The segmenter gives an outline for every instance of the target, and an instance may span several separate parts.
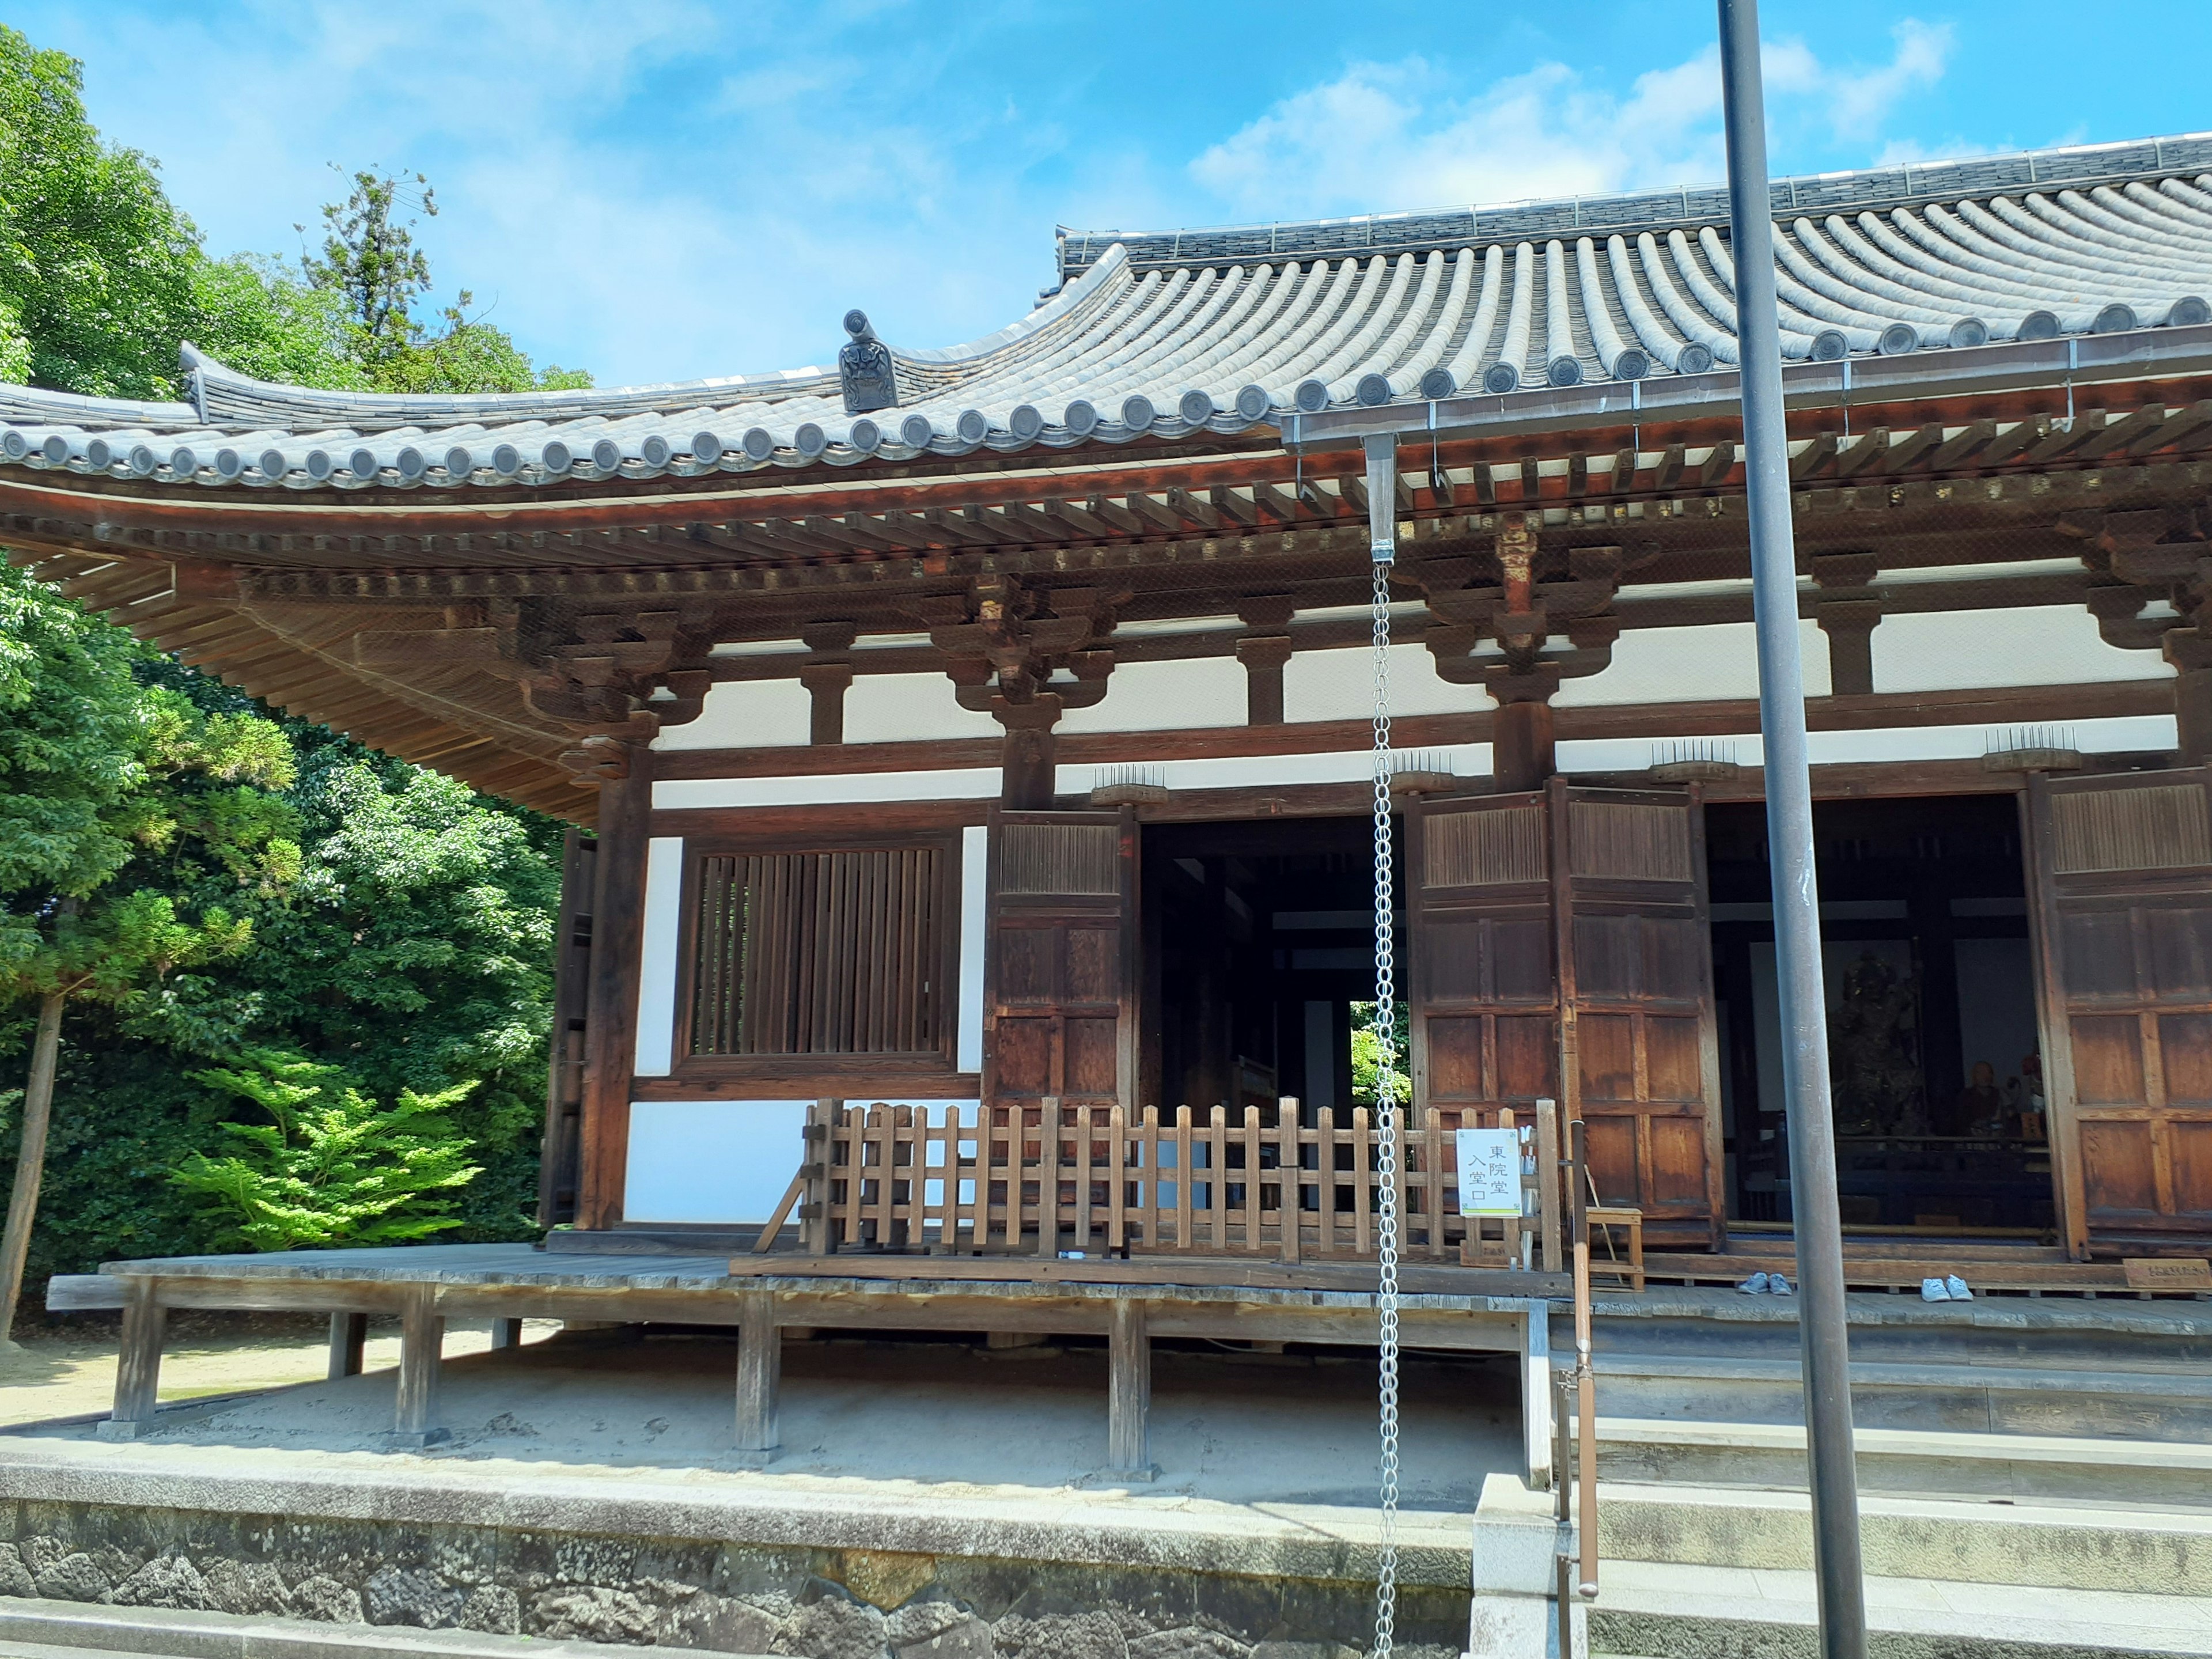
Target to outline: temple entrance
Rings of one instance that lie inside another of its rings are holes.
[[[2019,806],[2012,794],[1816,802],[1814,811],[1841,1206],[1846,1231],[2052,1241],[2057,1224]],[[1765,805],[1755,802],[1709,805],[1706,823],[1731,1230],[1787,1229],[1791,1209]]]
[[[1366,817],[1150,824],[1142,829],[1143,1054],[1139,1102],[1168,1112],[1186,1104],[1200,1118],[1217,1104],[1237,1119],[1246,1105],[1259,1105],[1271,1124],[1279,1098],[1295,1097],[1309,1126],[1322,1114],[1348,1115],[1353,1099],[1352,1006],[1374,996],[1372,830]]]

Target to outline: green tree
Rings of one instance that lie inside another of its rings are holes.
[[[1375,1024],[1376,1004],[1369,1000],[1351,1003],[1352,1093],[1356,1103],[1373,1106],[1378,1102],[1381,1082],[1386,1074],[1380,1035]],[[1392,1098],[1402,1107],[1410,1098],[1410,1006],[1401,999],[1394,1003],[1390,1063],[1387,1068]]]
[[[442,1115],[475,1088],[465,1082],[428,1097],[403,1089],[397,1105],[385,1109],[343,1078],[339,1068],[280,1052],[258,1049],[247,1052],[240,1066],[199,1072],[195,1080],[251,1102],[266,1112],[270,1122],[225,1122],[218,1126],[232,1149],[222,1158],[195,1153],[174,1172],[173,1182],[207,1200],[214,1245],[267,1250],[411,1242],[462,1225],[453,1195],[481,1172],[465,1161],[471,1144]]]
[[[249,714],[205,714],[171,690],[139,684],[133,659],[145,653],[128,635],[57,599],[22,572],[0,568],[0,1000],[35,1002],[38,1011],[11,1200],[0,1243],[0,1342],[11,1330],[39,1199],[64,1018],[73,1000],[125,1006],[176,970],[237,956],[252,940],[252,922],[220,903],[179,903],[173,874],[197,861],[222,871],[235,889],[275,890],[298,877],[300,859],[290,808],[267,792],[293,781],[292,750],[272,723]]]
[[[550,365],[541,374],[507,333],[468,313],[475,296],[462,289],[455,303],[437,312],[441,331],[432,332],[415,314],[432,286],[428,258],[414,237],[419,221],[409,209],[431,218],[438,215],[434,187],[421,173],[407,177],[362,170],[353,174],[348,200],[323,206],[324,244],[320,258],[302,255],[301,267],[314,290],[334,298],[349,338],[349,356],[380,390],[416,392],[509,392],[588,386],[590,374]]]

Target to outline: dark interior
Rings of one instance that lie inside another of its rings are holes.
[[[1843,1220],[1847,1227],[1951,1233],[2042,1233],[2054,1226],[2053,1188],[2045,1127],[2021,832],[2014,797],[1995,795],[1817,802],[1814,819]],[[1729,802],[1707,807],[1706,827],[1732,1220],[1779,1224],[1791,1218],[1773,963],[1773,931],[1764,804]]]
[[[1372,829],[1365,817],[1146,825],[1142,834],[1145,1060],[1142,1100],[1168,1111],[1185,1103],[1201,1115],[1218,1103],[1237,1114],[1246,1103],[1261,1105],[1271,1122],[1279,1097],[1297,1097],[1308,1123],[1322,1109],[1349,1114],[1352,1097],[1350,1004],[1374,996]]]

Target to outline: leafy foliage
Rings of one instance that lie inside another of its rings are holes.
[[[1374,1024],[1376,1004],[1355,1000],[1351,1006],[1352,1092],[1356,1102],[1371,1106],[1377,1102],[1383,1071],[1381,1049]],[[1411,1036],[1409,1005],[1401,999],[1393,1004],[1393,1064],[1389,1069],[1393,1099],[1402,1105],[1411,1098],[1409,1065]]]
[[[397,1105],[386,1109],[341,1079],[338,1068],[292,1054],[255,1048],[238,1068],[214,1068],[194,1073],[196,1081],[246,1099],[266,1111],[270,1123],[228,1121],[218,1126],[233,1150],[222,1158],[195,1153],[174,1173],[173,1182],[208,1200],[214,1246],[267,1250],[412,1242],[461,1225],[452,1195],[482,1171],[465,1161],[471,1145],[442,1115],[474,1090],[470,1081],[428,1097],[403,1089]]]
[[[276,258],[247,254],[210,259],[191,219],[167,199],[153,159],[103,141],[82,107],[81,64],[0,23],[0,380],[105,396],[173,399],[182,394],[177,349],[186,339],[239,371],[263,379],[331,388],[459,392],[588,386],[589,374],[550,366],[541,374],[506,333],[471,313],[468,290],[437,314],[442,329],[427,331],[414,314],[430,283],[428,257],[415,243],[401,180],[366,172],[354,175],[349,201],[323,208],[326,239],[321,258],[303,258],[296,276]],[[436,211],[429,185],[416,175],[416,204],[429,216]]]
[[[170,1179],[178,1168],[248,1157],[230,1124],[289,1134],[221,1077],[266,1076],[240,1055],[278,1051],[343,1079],[319,1084],[339,1112],[350,1090],[393,1123],[434,1117],[466,1144],[469,1175],[435,1189],[441,1231],[458,1239],[514,1239],[532,1232],[562,830],[550,821],[280,714],[145,647],[19,572],[0,569],[0,1084],[19,1081],[36,989],[65,975],[82,980],[65,1026],[32,1279],[116,1259],[212,1249],[209,1194]],[[423,323],[430,274],[396,179],[356,173],[346,203],[325,209],[322,258],[210,258],[191,219],[167,200],[152,159],[104,143],[82,108],[81,66],[0,24],[0,379],[106,396],[178,397],[181,340],[256,378],[328,387],[455,392],[588,386],[588,374],[534,364],[461,293]],[[0,1086],[0,1182],[11,1176],[21,1089]]]

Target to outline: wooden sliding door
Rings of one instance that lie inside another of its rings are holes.
[[[1694,793],[1661,790],[1597,790],[1553,783],[1550,796],[1559,935],[1570,1100],[1586,1121],[1589,1159],[1601,1200],[1642,1209],[1647,1240],[1719,1247],[1724,1208],[1718,1050],[1701,805]]]
[[[1586,1120],[1589,1162],[1603,1201],[1642,1208],[1648,1238],[1682,1245],[1717,1245],[1723,1215],[1718,1060],[1700,803],[1692,793],[1577,789],[1557,781],[1546,793],[1414,800],[1408,810],[1409,975],[1415,1100],[1449,1116],[1561,1096]]]
[[[2039,965],[2050,1128],[2069,1246],[2075,1255],[2127,1254],[2181,1246],[2199,1254],[2212,1230],[2212,771],[2193,769],[2104,777],[2030,778],[2031,907]]]
[[[983,1097],[994,1108],[1033,1107],[1048,1095],[1071,1105],[1133,1107],[1136,1075],[1136,828],[1133,810],[1116,811],[994,811],[990,829]]]

